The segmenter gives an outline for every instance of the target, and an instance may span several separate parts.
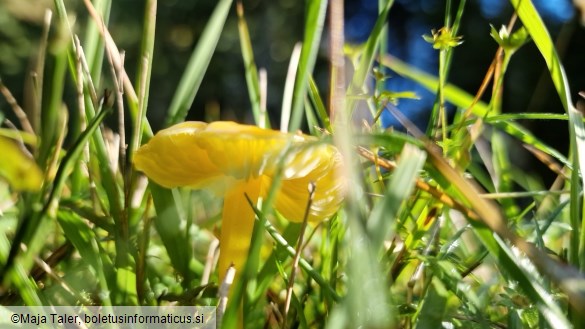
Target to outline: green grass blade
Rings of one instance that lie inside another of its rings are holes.
[[[146,112],[148,107],[148,103],[153,60],[154,56],[154,50],[156,23],[157,0],[148,0],[146,3],[144,17],[144,24],[142,36],[141,53],[141,64],[139,68],[135,84],[138,98],[138,113],[134,120],[134,130],[128,153],[131,156],[136,149],[141,145],[141,133],[145,133],[147,137],[152,136],[152,132],[146,118]],[[129,159],[128,163],[131,163],[131,159]]]
[[[492,155],[492,163],[495,177],[492,178],[496,193],[503,193],[512,192],[514,188],[513,175],[513,168],[511,160],[510,162],[509,151],[506,142],[507,142],[504,135],[498,132],[494,132],[491,137]],[[513,218],[518,215],[518,208],[513,200],[505,199],[499,200],[505,213],[503,214],[508,218]]]
[[[484,122],[489,123],[495,123],[504,121],[527,120],[560,120],[565,121],[569,120],[569,116],[565,114],[553,113],[539,113],[524,112],[520,113],[505,113],[501,114],[493,115],[487,118],[485,118]],[[468,125],[474,122],[474,120],[470,120],[462,123],[465,125]]]
[[[67,51],[65,39],[56,40],[52,45],[54,51],[52,52],[54,63],[51,72],[47,72],[47,78],[51,82],[44,85],[41,115],[41,120],[40,143],[38,161],[42,166],[46,165],[58,137],[60,124],[59,126],[60,113],[63,108],[63,96],[65,84],[65,75],[67,67]],[[60,23],[59,28],[59,33],[69,33],[64,25]]]
[[[583,115],[575,109],[569,109],[569,116],[573,125],[573,131],[574,141],[571,146],[572,151],[574,155],[574,166],[579,168],[581,175],[579,182],[579,175],[571,175],[571,206],[579,209],[573,209],[574,213],[571,217],[574,234],[571,236],[577,240],[571,244],[578,245],[578,249],[569,253],[578,255],[577,259],[578,263],[573,264],[580,267],[581,271],[585,271],[585,223],[582,218],[579,225],[579,213],[582,209],[584,199],[579,200],[578,194],[582,193],[582,188],[578,188],[585,186],[585,155],[585,128],[583,122]],[[580,216],[585,216],[584,214]]]
[[[380,40],[378,50],[378,58],[388,53],[388,27],[386,23],[385,25],[380,33]],[[384,79],[379,79],[381,80],[376,79],[376,93],[380,94],[386,89]],[[385,9],[387,4],[394,0],[378,0],[378,14],[382,14]],[[378,71],[381,77],[385,77],[388,73],[386,67],[380,66]]]
[[[91,77],[95,85],[99,85],[101,78],[103,61],[105,52],[104,41],[100,35],[100,29],[94,20],[90,19],[87,23],[83,46],[85,53]],[[111,0],[95,0],[93,3],[94,7],[104,20],[104,23],[107,27],[109,20],[109,15],[111,8]],[[62,2],[62,0],[58,0],[58,2]]]
[[[553,148],[547,145],[534,136],[532,133],[517,123],[505,121],[499,121],[493,124],[523,142],[529,144],[542,151],[550,155],[561,162],[572,169],[572,163],[562,154]],[[381,59],[382,64],[388,67],[397,73],[420,84],[429,91],[435,91],[438,87],[438,78],[411,66],[394,57],[388,55]],[[461,89],[451,84],[447,84],[444,90],[446,100],[463,109],[469,108],[473,103],[474,97]],[[473,106],[472,110],[475,115],[479,117],[485,117],[489,111],[488,105],[480,101]],[[491,122],[489,115],[485,122]]]
[[[69,211],[60,211],[57,217],[60,225],[63,230],[65,235],[79,253],[84,262],[87,262],[98,279],[102,305],[112,305],[109,291],[117,288],[110,282],[106,279],[113,276],[114,271],[113,264],[106,254],[100,250],[99,245],[98,238],[95,233],[80,217]]]
[[[528,269],[523,265],[525,262],[518,258],[504,242],[485,227],[474,225],[474,231],[482,243],[497,260],[500,265],[510,277],[517,281],[522,290],[535,302],[539,310],[544,316],[550,325],[555,328],[572,328],[564,313],[554,301],[554,296],[546,290],[535,276],[533,275],[534,269]]]
[[[412,80],[418,83],[428,90],[434,92],[438,87],[439,83],[438,78],[406,63],[391,55],[387,55],[381,58],[381,63],[402,76]],[[473,102],[474,97],[461,89],[451,84],[447,84],[445,87],[445,96],[448,101],[461,108],[468,108]],[[475,115],[483,117],[488,113],[488,105],[482,102],[478,102],[473,109]]]
[[[244,62],[246,80],[253,114],[256,124],[263,127],[270,128],[270,122],[267,116],[265,122],[260,122],[261,115],[260,90],[257,67],[255,63],[252,45],[246,20],[245,21],[243,6],[241,2],[237,2],[238,26],[242,55]]]
[[[453,47],[449,47],[444,54],[441,50],[440,59],[444,59],[444,65],[442,74],[445,80],[443,84],[437,84],[437,93],[431,114],[427,130],[427,134],[430,134],[435,127],[435,123],[439,114],[439,109],[441,101],[439,96],[444,90],[451,67],[452,59],[454,52]],[[460,22],[462,17],[466,1],[462,0],[459,4],[454,22],[452,26],[450,26],[451,15],[450,11],[451,3],[448,2],[445,14],[445,21],[444,26],[450,28],[453,36],[456,36],[460,26]]]
[[[42,209],[38,212],[33,213],[29,218],[25,218],[21,223],[12,242],[10,252],[7,258],[0,276],[0,283],[4,277],[12,268],[15,260],[19,252],[21,243],[26,243],[33,240],[40,241],[34,238],[39,228],[39,224],[42,220],[55,215],[56,210],[62,190],[65,186],[66,181],[82,151],[93,134],[107,115],[109,111],[102,111],[91,122],[88,127],[74,144],[70,151],[66,154],[61,163],[55,177],[55,181],[49,195],[46,200]],[[30,265],[30,259],[22,262]],[[27,252],[28,257],[33,257],[30,252]]]
[[[312,76],[309,81],[309,91],[308,89],[309,99],[311,100],[319,118],[321,120],[323,128],[327,130],[328,132],[332,132],[332,129],[330,119],[327,113],[327,110],[321,97],[319,91],[315,82]]]
[[[188,229],[185,224],[186,219],[183,211],[182,213],[183,206],[180,202],[180,196],[152,182],[149,185],[153,199],[153,203],[156,210],[157,215],[154,221],[155,227],[167,251],[169,257],[174,268],[185,278],[185,282],[189,282],[194,275],[189,267],[192,257],[191,248],[188,239]]]
[[[296,131],[300,128],[302,120],[303,110],[309,77],[311,76],[316,60],[319,48],[325,17],[328,0],[315,0],[307,3],[307,16],[305,20],[305,29],[304,36],[299,63],[298,65],[291,110],[292,114],[288,130],[292,132]]]
[[[14,270],[10,278],[26,305],[46,305],[40,293],[40,289],[24,269],[20,263],[17,263]],[[6,263],[10,250],[10,245],[11,241],[4,233],[0,235],[0,260],[2,263]]]
[[[570,187],[571,187],[570,193],[571,197],[570,200],[569,219],[573,232],[569,243],[570,247],[568,251],[569,262],[582,270],[585,268],[585,261],[583,257],[585,242],[583,239],[584,230],[583,223],[581,223],[583,214],[581,214],[583,205],[583,197],[581,196],[584,177],[580,177],[579,173],[584,173],[585,161],[585,148],[583,148],[585,141],[585,131],[582,120],[582,115],[574,109],[569,109],[570,125],[571,123],[570,132],[571,137],[570,150],[572,155],[574,170],[571,173]],[[574,169],[579,168],[579,170]]]
[[[257,290],[259,293],[255,298],[263,298],[265,290],[273,283],[274,279],[278,272],[277,265],[279,263],[284,263],[288,258],[292,258],[286,249],[287,248],[294,245],[300,233],[301,226],[297,223],[290,223],[281,234],[268,224],[266,230],[274,234],[273,238],[277,244],[273,251],[267,259],[258,274],[257,281]],[[287,244],[278,243],[283,241]]]
[[[585,139],[583,135],[584,131],[582,117],[573,106],[568,79],[552,40],[544,23],[530,0],[510,0],[523,24],[545,60],[551,78],[565,110],[569,115],[570,125],[571,150],[573,154],[573,160],[574,170],[580,169],[581,181],[576,173],[571,175],[571,191],[570,220],[573,232],[572,237],[570,255],[572,262],[582,270],[585,269],[585,262],[583,256],[585,252],[585,245],[583,229],[579,223],[583,221],[583,208],[584,197],[579,198],[578,194],[582,193],[582,187],[585,182]],[[584,322],[581,312],[574,312],[573,325],[582,326]],[[577,246],[578,250],[572,250]]]
[[[351,246],[351,254],[348,261],[347,276],[352,279],[348,281],[348,289],[344,305],[346,311],[349,315],[350,324],[349,327],[356,328],[360,327],[383,328],[387,328],[392,327],[394,316],[387,291],[385,274],[382,273],[382,269],[378,257],[378,253],[374,251],[369,238],[362,223],[354,218],[347,219],[349,231],[346,237],[346,243]]]
[[[333,300],[338,301],[340,300],[340,297],[335,291],[328,283],[305,259],[301,258],[299,264],[300,268],[306,271],[307,274],[320,285],[324,292],[330,296]],[[287,242],[286,238],[281,235],[267,220],[264,227],[266,231],[280,247],[284,249],[291,259],[295,256],[296,252],[295,248]],[[259,215],[261,213],[255,208],[256,215]]]
[[[425,295],[422,304],[415,327],[417,329],[427,329],[437,328],[437,323],[440,323],[445,318],[446,312],[447,300],[449,297],[449,293],[444,285],[437,277],[433,277],[431,281],[430,286]]]
[[[184,121],[184,120],[202,81],[218,42],[233,0],[220,0],[217,5],[206,26],[204,31],[199,40],[197,45],[192,54],[188,64],[176,90],[169,108],[166,121],[164,126],[169,126]]]
[[[312,135],[319,135],[319,133],[316,128],[321,126],[315,114],[315,108],[314,110],[311,102],[310,102],[308,98],[306,98],[305,104],[304,109],[305,107],[305,114],[308,126],[309,134]]]
[[[518,281],[525,292],[536,304],[549,323],[553,326],[568,327],[568,322],[565,316],[558,306],[553,301],[553,295],[543,288],[541,284],[531,273],[535,270],[526,269],[522,262],[505,243],[503,239],[509,240],[519,249],[524,252],[543,275],[547,276],[553,281],[561,285],[564,291],[575,299],[570,302],[580,305],[583,300],[583,292],[579,285],[583,280],[582,276],[566,266],[552,260],[546,253],[530,244],[509,230],[497,207],[492,203],[479,197],[477,188],[454,169],[440,154],[436,148],[430,145],[426,147],[430,161],[433,165],[444,178],[434,177],[442,185],[444,189],[457,190],[459,196],[464,198],[481,219],[483,224],[470,220],[475,229],[477,235],[485,246],[498,261],[511,277]],[[576,282],[572,286],[570,282]]]
[[[563,106],[567,112],[573,107],[568,80],[560,59],[550,36],[543,21],[530,0],[510,0],[524,26],[529,33],[544,59],[549,70],[550,76],[560,97]]]
[[[425,162],[426,156],[425,152],[407,143],[403,150],[396,168],[393,173],[383,199],[374,208],[370,214],[367,224],[367,232],[371,239],[371,242],[374,252],[382,250],[384,242],[394,225],[391,221],[395,219],[403,202],[408,198],[414,189],[414,181],[418,176]]]
[[[92,137],[90,145],[90,160],[99,163],[99,168],[102,186],[106,190],[110,208],[110,212],[115,219],[120,218],[121,207],[118,187],[113,173],[109,165],[102,165],[109,163],[109,155],[107,149],[105,140],[100,130],[97,130]],[[103,104],[94,104],[88,92],[84,93],[85,105],[85,118],[80,118],[80,120],[91,120],[96,117],[96,112],[94,106],[98,106],[100,110]],[[74,51],[74,47],[70,47],[68,54],[69,60],[69,70],[71,75],[76,83],[78,79],[84,78],[77,76],[76,64],[77,56]],[[68,16],[64,4],[62,0],[56,0],[57,11],[62,24],[69,25]],[[98,53],[102,51],[98,48],[94,55],[101,58]],[[99,38],[99,32],[96,30],[97,35],[94,37]],[[101,63],[97,64],[101,70]]]
[[[363,94],[365,91],[364,89],[367,76],[371,71],[373,66],[374,60],[378,54],[376,51],[380,45],[382,33],[386,24],[388,15],[394,1],[391,0],[386,2],[385,7],[380,11],[375,24],[369,36],[361,55],[360,60],[355,72],[348,91],[348,96],[355,96]],[[352,113],[356,104],[356,99],[353,97],[347,97],[347,108],[350,114]]]

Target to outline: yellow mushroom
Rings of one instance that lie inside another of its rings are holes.
[[[344,181],[338,177],[342,163],[340,154],[334,146],[317,142],[314,137],[303,135],[291,135],[272,130],[229,122],[214,122],[209,124],[201,122],[185,122],[160,131],[149,142],[138,149],[134,157],[134,165],[156,183],[168,188],[187,187],[198,189],[210,189],[224,197],[220,243],[220,255],[218,268],[220,279],[232,263],[238,275],[245,263],[250,244],[255,215],[247,200],[246,194],[254,204],[260,197],[265,197],[271,185],[274,173],[287,144],[292,137],[291,151],[286,156],[281,184],[275,199],[274,208],[290,221],[302,221],[308,199],[308,186],[312,181],[316,187],[308,218],[312,222],[328,219],[336,213],[343,199]]]

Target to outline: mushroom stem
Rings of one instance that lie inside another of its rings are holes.
[[[220,252],[218,269],[220,278],[226,275],[228,269],[232,263],[236,271],[235,276],[234,283],[238,280],[247,258],[250,245],[250,241],[253,231],[255,214],[248,202],[246,195],[254,203],[256,203],[261,192],[262,183],[261,185],[262,178],[258,177],[239,182],[224,195],[223,215],[220,242]]]

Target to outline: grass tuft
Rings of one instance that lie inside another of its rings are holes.
[[[217,237],[222,201],[210,192],[163,188],[148,180],[131,166],[134,151],[154,135],[147,116],[157,37],[157,0],[147,0],[142,15],[141,47],[135,63],[129,63],[116,43],[118,36],[108,29],[109,17],[116,8],[110,0],[84,1],[75,14],[88,19],[74,20],[68,2],[55,0],[55,12],[45,13],[38,53],[27,75],[25,99],[19,99],[0,81],[0,91],[18,122],[14,124],[0,111],[0,146],[4,155],[0,164],[0,298],[1,305],[222,305],[222,327],[233,328],[242,320],[244,327],[415,328],[455,327],[460,328],[522,327],[581,328],[585,326],[585,195],[585,128],[583,116],[573,105],[568,79],[547,28],[530,0],[510,0],[515,12],[507,27],[490,29],[498,49],[475,95],[450,83],[448,73],[456,68],[452,60],[458,44],[471,36],[458,35],[465,20],[467,1],[446,1],[443,28],[425,37],[438,52],[438,77],[422,71],[388,54],[386,21],[395,1],[380,0],[375,24],[365,44],[351,47],[343,42],[343,1],[307,1],[303,37],[291,55],[283,98],[280,130],[295,133],[307,122],[316,143],[333,143],[343,156],[344,167],[338,178],[347,181],[346,199],[338,212],[323,223],[291,223],[274,209],[286,157],[293,143],[283,151],[266,198],[251,206],[256,216],[247,263],[231,293],[221,286],[224,273],[216,273]],[[173,97],[169,100],[165,126],[185,121],[230,17],[237,21],[241,55],[233,60],[243,62],[251,112],[258,126],[269,127],[272,122],[266,110],[267,73],[257,68],[243,3],[220,0],[215,6],[181,76]],[[565,114],[508,111],[502,97],[515,91],[505,81],[521,45],[534,42],[565,110]],[[436,94],[429,129],[421,133],[400,110],[402,98],[418,99],[415,92],[387,90],[384,82],[395,74],[411,80]],[[548,145],[521,124],[536,120],[565,120],[570,130],[568,155]],[[538,175],[524,172],[511,158],[518,148],[527,154],[529,161],[541,162],[558,178],[548,187]],[[322,86],[314,73],[323,42],[330,37],[330,84]],[[406,131],[384,127],[378,118],[387,110],[402,123]],[[447,117],[447,103],[456,107],[454,118]],[[127,74],[126,67],[137,68],[134,82]],[[364,116],[356,111],[358,104],[366,107]],[[307,190],[307,207],[313,202]],[[113,83],[113,92],[102,87]],[[329,87],[329,97],[320,94]]]

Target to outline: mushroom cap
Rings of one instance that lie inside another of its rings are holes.
[[[261,182],[267,186],[261,190],[267,191],[280,159],[286,156],[281,184],[276,196],[275,208],[291,221],[302,221],[308,199],[308,187],[310,182],[315,183],[316,188],[311,208],[309,212],[309,221],[315,221],[332,216],[339,208],[343,198],[344,180],[338,177],[342,163],[341,156],[334,146],[318,142],[314,137],[303,135],[293,135],[249,125],[220,121],[208,124],[203,122],[184,122],[160,131],[149,142],[138,149],[134,156],[134,163],[137,169],[144,172],[153,181],[167,188],[184,187],[199,189],[206,188],[222,194],[238,181],[246,181],[262,177]],[[288,154],[283,153],[292,136],[292,146]]]
[[[294,152],[294,160],[289,162],[285,169],[285,174],[275,200],[275,207],[283,216],[292,221],[298,222],[303,220],[305,210],[308,200],[308,194],[309,184],[313,183],[315,188],[314,194],[308,216],[308,221],[313,222],[333,216],[341,206],[345,189],[345,180],[341,176],[342,159],[340,154],[334,146],[326,144],[314,144]]]

